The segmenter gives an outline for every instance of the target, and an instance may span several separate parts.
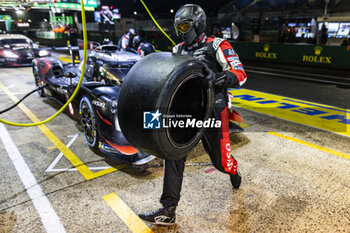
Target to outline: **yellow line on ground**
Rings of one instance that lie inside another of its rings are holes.
[[[72,62],[71,58],[69,58],[59,57],[60,60],[64,62],[71,63],[72,63]],[[80,60],[75,60],[75,63],[80,63]]]
[[[90,180],[109,173],[116,171],[125,167],[127,165],[122,165],[110,168],[94,173],[62,142],[44,125],[37,126],[50,141],[55,145],[72,164],[83,176],[85,179]],[[26,106],[21,103],[17,106],[35,123],[40,121]],[[13,95],[0,81],[0,87],[14,102],[18,102],[17,96]]]
[[[54,147],[50,147],[48,148],[49,150],[57,148],[56,146],[52,146]]]
[[[283,138],[300,144],[314,148],[319,150],[325,152],[350,160],[350,155],[340,152],[334,150],[310,143],[304,141],[291,137],[283,135],[279,133],[273,132],[268,132],[269,134]]]
[[[112,193],[105,196],[103,196],[103,198],[112,209],[119,217],[129,228],[133,233],[152,233],[153,231],[135,214],[123,201],[116,193]]]

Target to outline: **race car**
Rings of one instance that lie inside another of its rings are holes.
[[[124,78],[130,69],[141,57],[137,54],[119,49],[116,45],[103,45],[98,47],[88,55],[84,79],[78,94],[69,105],[69,111],[72,116],[80,121],[85,139],[89,147],[95,150],[99,150],[106,154],[112,155],[118,158],[137,165],[140,165],[148,162],[156,157],[145,153],[133,147],[129,143],[124,137],[120,129],[117,116],[117,101],[121,84]],[[70,64],[63,64],[57,57],[47,57],[43,58],[38,58],[33,60],[33,70],[36,86],[47,84],[44,88],[39,91],[40,96],[44,96],[53,97],[62,104],[66,102],[72,95],[78,83],[81,74],[82,64],[78,66]]]
[[[32,60],[36,57],[42,57],[50,55],[50,51],[46,49],[40,49],[38,45],[34,43],[28,38],[22,35],[18,34],[0,34],[0,66],[5,67],[28,66],[32,66]]]

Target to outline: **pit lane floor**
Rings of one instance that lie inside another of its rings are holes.
[[[350,228],[350,140],[347,136],[308,126],[303,123],[297,123],[253,111],[241,108],[237,110],[244,115],[246,126],[244,133],[231,134],[232,152],[238,160],[243,179],[242,187],[238,190],[232,189],[227,175],[214,170],[200,143],[192,152],[187,160],[182,191],[182,198],[177,209],[177,224],[171,227],[160,227],[143,224],[133,213],[152,211],[161,206],[158,202],[162,186],[162,161],[157,159],[142,167],[125,166],[123,162],[92,152],[85,143],[78,124],[69,117],[67,112],[60,115],[42,128],[37,127],[25,128],[4,126],[15,146],[8,152],[9,144],[0,143],[1,178],[0,193],[0,232],[59,232],[60,226],[67,232],[279,232],[347,232]],[[0,82],[4,87],[0,89],[0,110],[14,103],[9,96],[12,92],[18,99],[35,87],[30,68],[0,69]],[[55,102],[34,94],[22,103],[29,109],[25,113],[18,107],[7,113],[0,115],[1,118],[17,122],[32,122],[27,116],[30,112],[42,120],[55,113],[59,107]],[[38,185],[24,186],[20,176],[24,169],[16,170],[9,154],[14,154],[15,147],[19,151]],[[49,222],[38,206],[33,204],[45,195],[49,203],[38,202],[42,205],[49,206],[59,221]],[[39,186],[43,194],[29,196],[30,191]],[[243,105],[247,99],[237,97],[233,100]],[[254,98],[260,98],[256,92]],[[342,132],[348,132],[346,127]]]

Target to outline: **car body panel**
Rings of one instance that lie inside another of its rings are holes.
[[[72,102],[70,106],[70,113],[74,118],[79,119],[79,110],[80,102],[84,96],[91,101],[91,106],[95,115],[96,127],[99,136],[98,149],[107,154],[117,155],[117,157],[125,160],[132,161],[135,154],[140,153],[136,148],[132,147],[124,137],[119,127],[117,115],[117,101],[120,89],[120,84],[129,70],[141,57],[135,54],[127,54],[131,52],[117,50],[107,51],[101,46],[89,54],[86,66],[85,73],[81,87],[76,97]],[[48,84],[44,88],[45,97],[53,97],[62,104],[66,102],[71,97],[77,86],[81,75],[82,66],[74,66],[70,64],[63,64],[57,57],[47,57],[43,58],[37,58],[33,60],[33,73],[37,75],[41,84]],[[73,78],[64,77],[64,73],[73,72],[77,75]],[[116,59],[119,55],[126,60]]]

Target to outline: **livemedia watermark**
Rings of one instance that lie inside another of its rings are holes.
[[[205,120],[196,119],[192,115],[188,114],[173,114],[169,115],[163,114],[158,110],[156,111],[147,111],[143,113],[143,129],[151,129],[174,128],[221,128],[221,121],[214,118],[209,118]]]

